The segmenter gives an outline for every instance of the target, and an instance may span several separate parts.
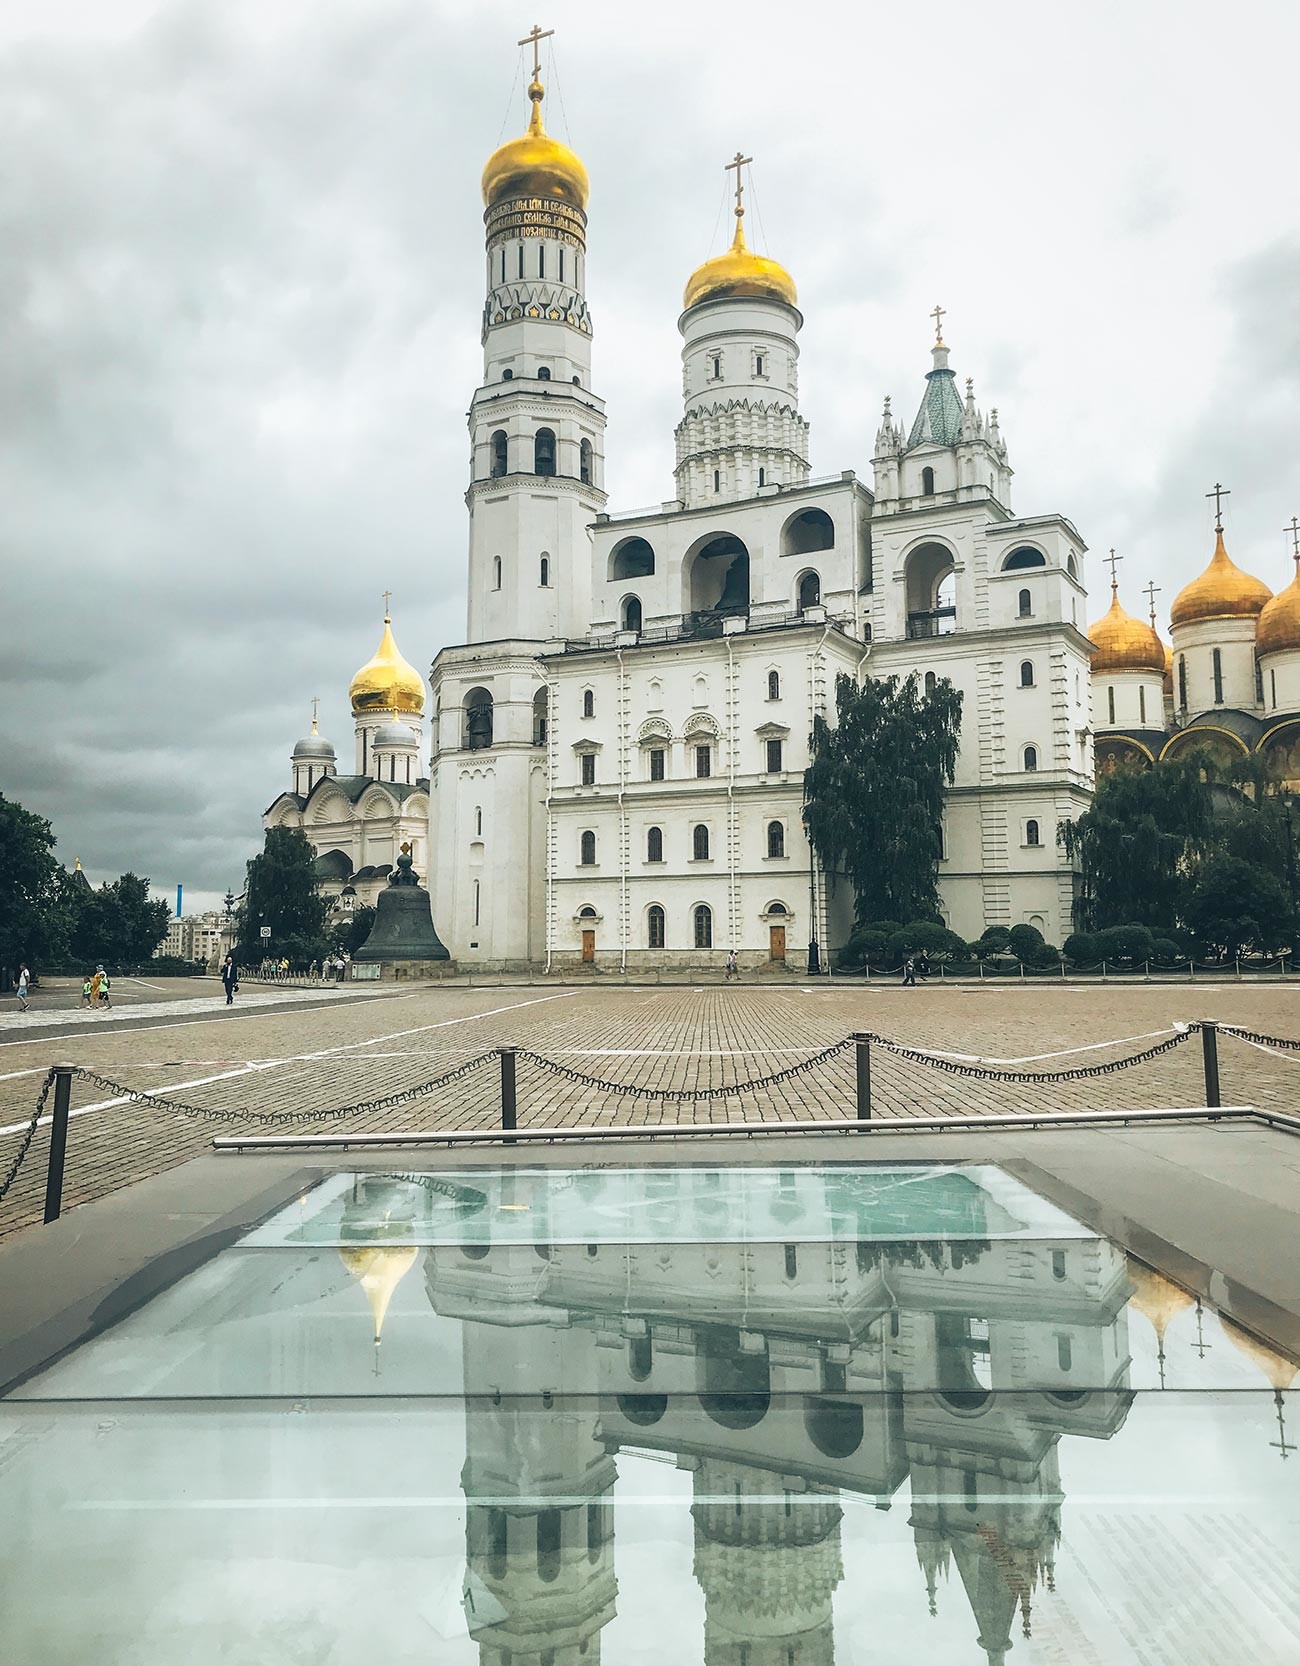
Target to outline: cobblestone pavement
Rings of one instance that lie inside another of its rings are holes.
[[[1088,1048],[1028,1066],[1040,1070],[1103,1062],[1140,1051],[1176,1020],[1213,1019],[1300,1039],[1300,986],[1199,983],[1195,985],[932,985],[908,991],[892,984],[823,984],[805,987],[499,988],[430,987],[342,1001],[325,994],[310,1005],[236,1008],[232,1015],[156,1016],[144,1006],[113,1027],[71,1023],[55,1037],[0,1035],[0,1177],[9,1166],[47,1066],[66,1058],[127,1087],[170,1093],[187,1105],[246,1115],[227,1128],[144,1105],[116,1102],[106,1089],[74,1081],[65,1209],[208,1151],[214,1131],[252,1130],[260,1113],[328,1109],[426,1084],[453,1066],[502,1045],[516,1044],[590,1075],[644,1089],[635,1098],[562,1079],[522,1059],[518,1071],[520,1125],[738,1121],[852,1114],[855,1067],[851,1050],[806,1074],[733,1096],[681,1102],[656,1098],[656,1089],[710,1089],[769,1076],[861,1028],[910,1044],[1002,1060]],[[873,1051],[873,1112],[879,1117],[980,1114],[1020,1109],[1147,1108],[1204,1103],[1200,1043],[1195,1038],[1168,1054],[1112,1076],[1031,1086],[965,1078]],[[347,1120],[355,1131],[487,1127],[499,1121],[499,1068],[493,1058],[485,1067],[403,1105]],[[1268,1054],[1225,1035],[1220,1042],[1223,1102],[1295,1110],[1300,1103],[1300,1057]],[[40,1218],[49,1134],[43,1126],[0,1213],[0,1236]],[[311,1119],[295,1132],[337,1126]]]

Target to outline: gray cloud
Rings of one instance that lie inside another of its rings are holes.
[[[314,694],[342,759],[352,750],[346,682],[378,641],[380,591],[393,588],[399,642],[417,665],[463,633],[465,409],[478,377],[482,263],[478,171],[491,148],[523,122],[515,8],[403,0],[311,6],[97,0],[80,23],[67,0],[56,18],[18,26],[0,9],[0,102],[11,165],[0,181],[0,789],[55,819],[65,860],[78,853],[96,878],[130,867],[197,893],[237,885]],[[1176,35],[1135,14],[1060,18],[1011,0],[996,23],[957,4],[882,14],[826,2],[799,23],[771,0],[735,12],[664,0],[653,27],[631,36],[620,9],[554,0],[560,58],[547,111],[587,159],[593,178],[590,281],[598,386],[610,402],[609,479],[616,506],[655,502],[669,494],[679,390],[677,315],[684,278],[728,233],[721,162],[741,143],[758,158],[752,233],[795,272],[805,316],[803,396],[818,474],[852,466],[865,476],[883,394],[909,416],[928,364],[928,310],[942,299],[956,367],[1001,414],[1017,472],[1017,508],[1065,511],[1095,546],[1124,545],[1132,586],[1154,573],[1166,604],[1207,555],[1205,488],[1218,476],[1232,485],[1234,552],[1275,586],[1287,577],[1280,528],[1300,499],[1293,443],[1300,406],[1299,219],[1284,178],[1297,16],[1279,0],[1237,41],[1203,0],[1182,7]],[[1213,33],[1214,121],[1205,117]]]

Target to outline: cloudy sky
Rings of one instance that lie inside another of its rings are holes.
[[[0,758],[0,791],[53,819],[62,856],[102,879],[130,867],[196,902],[239,884],[315,693],[342,760],[352,751],[347,682],[378,642],[384,588],[392,588],[398,642],[418,666],[464,634],[466,408],[480,372],[481,163],[526,117],[516,42],[533,15],[492,0],[0,0]],[[547,115],[589,164],[596,388],[609,400],[608,479],[614,508],[667,497],[680,392],[676,322],[683,279],[724,237],[722,162],[740,145],[756,158],[756,241],[794,271],[804,315],[801,406],[813,423],[813,472],[868,468],[883,395],[910,416],[928,366],[929,310],[942,301],[954,367],[999,414],[1011,449],[1018,512],[1065,512],[1092,546],[1093,614],[1105,600],[1101,552],[1116,545],[1128,602],[1154,578],[1163,610],[1210,554],[1210,485],[1226,482],[1230,551],[1276,589],[1292,576],[1283,526],[1300,508],[1300,196],[1294,167],[1300,10],[1292,0],[1104,0],[1066,9],[1027,0],[917,7],[663,0],[651,10],[588,0],[552,0],[540,21],[558,30]]]

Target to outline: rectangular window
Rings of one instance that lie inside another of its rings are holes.
[[[1108,697],[1108,720],[1112,725],[1116,722],[1115,692],[1113,687],[1108,687],[1107,693]]]
[[[665,770],[666,754],[664,749],[660,748],[650,749],[649,758],[649,776],[652,781],[661,781],[665,779]]]
[[[1217,647],[1212,650],[1212,663],[1214,694],[1214,700],[1216,704],[1223,703],[1223,684],[1221,651]]]
[[[1146,715],[1145,686],[1139,685],[1139,708],[1140,722],[1145,725]]]
[[[1273,709],[1277,709],[1276,673],[1275,669],[1270,669],[1271,701]]]
[[[706,778],[711,776],[711,748],[707,745],[695,747],[695,772],[697,778]]]
[[[582,753],[581,758],[581,785],[591,785],[595,783],[595,771],[596,759],[594,753]]]
[[[559,249],[558,257],[559,261],[559,279],[562,284],[565,280],[565,251],[562,244]]]
[[[766,769],[768,773],[780,773],[783,768],[783,743],[781,739],[767,739],[766,744]]]
[[[540,278],[545,278],[545,247],[544,243],[539,243],[539,251],[538,274]]]

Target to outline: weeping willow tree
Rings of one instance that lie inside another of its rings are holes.
[[[944,677],[924,691],[917,676],[869,678],[861,685],[842,673],[835,684],[835,724],[816,716],[811,741],[812,761],[804,777],[804,819],[810,842],[824,868],[847,879],[854,889],[856,922],[860,927],[876,920],[914,921],[938,916],[938,866],[942,853],[942,813],[947,790],[955,775],[963,695]]]

